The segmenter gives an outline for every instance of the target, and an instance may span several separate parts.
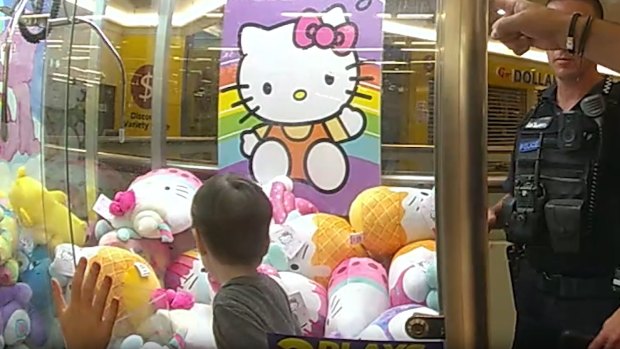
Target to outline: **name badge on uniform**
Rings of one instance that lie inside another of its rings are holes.
[[[522,140],[519,144],[518,148],[520,153],[525,153],[534,151],[538,150],[541,146],[541,141],[540,139],[536,139],[534,140]]]
[[[548,116],[546,117],[536,118],[532,119],[525,125],[524,129],[537,130],[542,130],[548,128],[553,118],[552,116]]]

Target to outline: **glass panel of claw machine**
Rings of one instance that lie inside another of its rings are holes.
[[[0,292],[8,297],[0,301],[0,347],[27,347],[64,348],[64,343],[52,304],[50,278],[57,279],[69,299],[76,262],[82,257],[101,266],[100,283],[106,275],[113,279],[112,296],[120,299],[120,310],[110,348],[140,348],[156,344],[162,347],[178,348],[183,346],[185,331],[179,324],[188,319],[184,314],[174,316],[169,310],[189,307],[194,300],[190,295],[163,289],[163,274],[145,254],[140,244],[133,244],[114,234],[105,242],[96,233],[96,216],[92,211],[97,193],[104,191],[99,186],[112,193],[126,186],[117,168],[107,167],[102,171],[97,168],[96,156],[91,150],[97,151],[99,115],[111,98],[111,117],[118,115],[115,110],[124,110],[124,103],[115,102],[123,98],[126,85],[122,61],[115,45],[121,45],[123,35],[130,36],[139,31],[119,8],[107,9],[104,1],[26,0],[3,0],[1,10],[2,85],[2,105],[0,117],[0,206]],[[113,45],[106,36],[116,33],[117,42]],[[130,27],[119,32],[117,21]],[[108,23],[108,34],[102,29]],[[145,35],[143,41],[154,40]],[[97,175],[106,180],[97,181]],[[149,28],[153,24],[140,24]]]
[[[45,39],[48,33],[47,20],[51,4],[40,1],[6,0],[0,2],[0,233],[0,295],[8,297],[0,299],[0,347],[40,347],[53,342],[53,333],[59,333],[53,321],[48,272],[50,261],[46,246],[48,238],[45,232],[46,215],[43,208],[45,200],[63,201],[62,194],[43,191],[43,107]]]
[[[293,1],[227,0],[218,7],[203,7],[210,12],[184,30],[185,65],[169,64],[170,76],[183,85],[181,111],[169,107],[168,124],[177,137],[168,137],[168,159],[190,161],[197,170],[218,157],[218,170],[248,175],[262,185],[274,208],[270,247],[260,270],[274,277],[286,290],[305,339],[272,337],[278,348],[357,348],[374,341],[409,343],[443,336],[441,330],[422,334],[405,330],[412,314],[439,315],[434,226],[434,195],[432,180],[422,185],[401,181],[395,186],[382,185],[381,174],[397,179],[404,169],[432,170],[432,149],[412,158],[413,150],[399,151],[405,147],[432,145],[433,121],[433,88],[435,53],[435,0],[319,0]],[[192,147],[189,142],[217,143],[217,157],[209,153],[210,146]]]
[[[116,162],[114,157],[99,157],[99,144],[125,143],[124,127],[128,122],[126,108],[134,102],[126,102],[126,97],[131,96],[128,80],[149,83],[153,76],[152,52],[157,24],[157,2],[142,2],[140,6],[145,15],[134,15],[134,1],[118,1],[111,3],[104,1],[75,0],[62,2],[65,24],[59,27],[57,37],[48,40],[48,47],[55,44],[58,50],[47,55],[46,70],[46,130],[45,175],[47,192],[57,195],[52,189],[60,188],[64,191],[63,200],[55,200],[57,210],[45,211],[47,246],[50,252],[49,274],[60,282],[69,298],[71,291],[71,282],[77,261],[85,257],[91,266],[95,263],[101,266],[100,283],[106,276],[112,278],[112,296],[118,299],[121,304],[109,348],[136,349],[144,347],[180,348],[184,346],[185,330],[181,324],[188,319],[178,312],[193,304],[191,294],[164,289],[163,274],[156,253],[169,253],[169,247],[158,241],[142,242],[135,233],[128,215],[120,211],[128,209],[121,193],[135,175],[144,172],[140,167]],[[128,76],[125,68],[136,62],[144,63]],[[63,230],[51,231],[61,223],[72,234],[62,234]],[[157,249],[149,249],[149,242],[157,242]],[[60,114],[54,119],[53,112]]]

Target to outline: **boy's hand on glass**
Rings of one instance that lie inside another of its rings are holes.
[[[62,288],[56,280],[52,280],[52,295],[67,349],[80,349],[84,348],[105,349],[110,342],[113,328],[118,313],[119,303],[117,299],[112,300],[110,305],[106,310],[106,304],[111,290],[112,280],[107,276],[99,288],[96,287],[101,268],[99,264],[93,264],[86,274],[87,262],[83,257],[77,265],[71,288],[71,296],[68,304],[64,298]]]

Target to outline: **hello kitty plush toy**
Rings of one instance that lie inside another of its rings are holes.
[[[170,243],[174,241],[174,235],[184,232],[191,227],[191,218],[190,214],[193,197],[202,184],[201,180],[188,171],[172,168],[165,168],[152,171],[135,179],[126,191],[118,192],[112,201],[101,195],[95,204],[94,211],[107,220],[115,230],[135,232],[138,236],[118,237],[123,239],[134,238],[140,238],[159,239],[163,242]]]
[[[325,323],[327,315],[327,291],[323,286],[312,280],[302,275],[291,272],[281,272],[276,276],[272,276],[281,286],[287,294],[291,309],[299,324],[302,331],[302,335],[310,337],[323,338],[325,331]]]
[[[431,240],[410,243],[397,252],[391,264],[389,274],[389,287],[391,306],[396,306],[408,304],[415,304],[428,307],[439,311],[437,270],[436,261],[435,242]]]
[[[343,218],[327,214],[319,213],[305,215],[289,221],[281,227],[270,232],[271,243],[267,254],[264,258],[263,263],[271,265],[279,271],[290,271],[298,273],[311,279],[326,287],[333,270],[344,260],[354,257],[365,257],[366,253],[359,241],[359,234],[354,233],[348,222]]]
[[[362,64],[355,49],[359,34],[358,26],[349,20],[344,7],[339,4],[327,9],[319,16],[317,11],[307,9],[308,15],[267,27],[250,23],[243,26],[238,34],[241,57],[236,87],[240,97],[239,105],[243,105],[248,112],[242,122],[253,115],[262,121],[258,125],[243,132],[241,136],[241,152],[249,161],[249,171],[259,183],[265,184],[279,176],[287,176],[296,181],[309,182],[319,191],[327,193],[337,192],[345,185],[349,170],[349,163],[342,144],[353,140],[362,135],[366,127],[366,116],[362,110],[352,106],[353,97],[370,97],[358,91],[362,78],[360,74]]]
[[[352,227],[355,231],[363,233],[363,244],[371,256],[380,260],[389,259],[401,248],[408,243],[425,240],[431,240],[435,238],[435,225],[434,190],[380,186],[368,189],[359,194],[351,205],[349,214]]]
[[[328,289],[329,308],[326,323],[326,336],[334,338],[355,339],[357,335],[382,313],[390,307],[387,284],[387,274],[385,268],[374,260],[369,258],[352,258],[344,261],[333,270]]]

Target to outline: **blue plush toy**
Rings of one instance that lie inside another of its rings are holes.
[[[439,300],[438,285],[437,266],[436,259],[433,259],[429,265],[426,271],[425,278],[426,276],[426,282],[430,289],[430,291],[427,296],[426,301],[428,307],[434,310],[439,311]]]
[[[33,295],[30,304],[30,309],[39,319],[40,317],[45,325],[45,330],[47,340],[43,347],[58,348],[64,347],[64,340],[62,336],[60,328],[55,317],[51,292],[51,277],[49,272],[51,259],[47,250],[46,246],[38,246],[30,250],[28,254],[24,254],[24,259],[29,261],[29,265],[22,265],[20,277],[21,281],[31,287]]]
[[[33,291],[33,295],[31,305],[34,310],[46,319],[51,319],[53,316],[53,312],[51,290],[51,280],[49,272],[51,261],[49,254],[45,246],[37,246],[32,252],[30,259],[30,266],[27,268],[22,268],[22,272],[20,276],[21,282],[28,284]]]

